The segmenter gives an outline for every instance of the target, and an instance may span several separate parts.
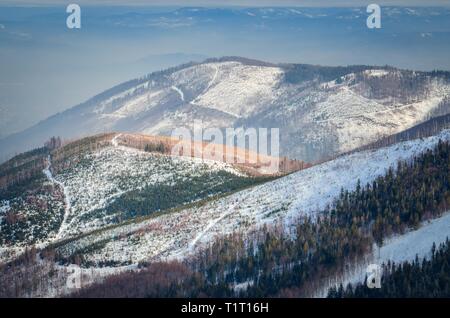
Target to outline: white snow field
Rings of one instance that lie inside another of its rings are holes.
[[[213,64],[214,74],[211,81],[204,92],[195,98],[194,103],[197,105],[218,110],[231,115],[237,118],[241,117],[245,117],[260,110],[272,102],[276,96],[276,90],[282,78],[283,71],[279,68],[275,67],[268,67],[250,66],[235,62],[229,62],[227,63]]]
[[[434,147],[439,139],[450,140],[450,131],[446,130],[436,136],[400,143],[389,147],[342,156],[336,159],[264,184],[197,206],[178,212],[170,213],[151,218],[140,223],[134,223],[107,230],[78,239],[58,248],[65,255],[102,241],[100,248],[84,254],[87,261],[100,262],[111,260],[120,263],[134,263],[145,260],[158,260],[184,257],[209,243],[214,237],[240,230],[247,234],[267,223],[283,222],[287,226],[300,216],[309,215],[313,216],[335,200],[341,189],[354,190],[359,179],[363,185],[384,174],[389,167],[395,167],[399,160],[408,160],[426,150]]]
[[[448,87],[439,81],[434,81],[430,83],[430,98],[418,101],[401,103],[390,99],[383,99],[379,100],[367,98],[358,93],[356,88],[349,84],[353,76],[351,74],[344,83],[333,87],[332,91],[324,101],[318,103],[307,115],[309,121],[322,125],[334,127],[338,136],[339,152],[346,152],[366,144],[370,141],[374,141],[380,136],[393,134],[411,127],[415,124],[427,119],[428,114],[439,105],[450,91]],[[380,70],[376,74],[373,69],[371,75],[383,76],[389,72]],[[326,133],[326,130],[318,130],[318,135]]]

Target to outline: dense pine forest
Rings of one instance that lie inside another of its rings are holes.
[[[383,275],[381,281],[381,288],[369,289],[365,283],[360,283],[355,286],[349,284],[345,289],[342,285],[338,288],[331,288],[328,295],[329,298],[366,298],[370,297],[381,298],[450,298],[450,242],[448,240],[436,250],[436,246],[434,245],[431,252],[431,257],[428,261],[426,258],[419,260],[417,257],[413,263],[405,262],[401,264],[389,263],[383,265]]]
[[[194,258],[184,263],[141,264],[145,269],[138,273],[127,273],[108,278],[104,282],[80,291],[74,296],[179,297],[189,297],[210,296],[219,297],[236,296],[245,297],[278,296],[293,297],[309,295],[315,290],[322,278],[340,274],[347,262],[356,262],[373,248],[374,244],[381,245],[386,237],[419,227],[422,221],[439,216],[448,209],[450,202],[450,143],[440,141],[435,149],[427,151],[410,162],[400,162],[396,168],[389,169],[385,175],[378,178],[371,184],[357,186],[356,190],[352,192],[342,191],[340,196],[333,205],[320,213],[318,219],[302,218],[289,229],[279,226],[267,227],[256,233],[248,234],[235,234],[218,240]]]

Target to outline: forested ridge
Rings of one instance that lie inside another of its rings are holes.
[[[385,175],[364,186],[359,184],[354,192],[342,191],[340,196],[332,206],[320,212],[318,219],[302,218],[287,232],[285,228],[276,227],[268,227],[255,234],[235,234],[217,240],[193,259],[183,264],[176,263],[140,264],[148,267],[139,273],[127,273],[106,279],[104,283],[94,285],[77,293],[76,296],[191,297],[205,296],[222,297],[232,296],[251,297],[285,296],[290,297],[309,295],[316,287],[321,278],[338,274],[347,262],[357,262],[359,257],[370,251],[374,243],[380,245],[387,236],[420,226],[421,221],[440,216],[447,209],[450,202],[449,180],[450,158],[450,143],[440,141],[433,150],[429,150],[409,162],[400,162],[396,168],[389,169]]]
[[[364,283],[360,283],[354,286],[351,284],[344,288],[341,284],[338,288],[331,288],[328,295],[329,298],[426,298],[450,298],[450,243],[448,239],[445,243],[441,244],[436,251],[436,245],[433,245],[430,259],[424,258],[420,260],[417,256],[413,262],[404,262],[400,264],[391,263],[383,264],[383,269],[381,281],[381,288],[373,288],[371,289],[366,286],[366,279]]]

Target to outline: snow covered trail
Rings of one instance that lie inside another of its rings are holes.
[[[114,147],[118,147],[119,145],[117,139],[121,137],[122,135],[123,134],[118,134],[112,138],[111,142]]]
[[[70,196],[68,188],[61,182],[55,179],[51,171],[51,157],[50,154],[47,158],[47,166],[43,171],[43,172],[49,181],[58,185],[63,189],[65,208],[64,217],[63,215],[63,220],[56,236],[56,240],[62,238],[62,235],[67,227],[67,219],[71,212],[71,207]]]
[[[213,66],[215,70],[215,72],[212,78],[208,83],[206,88],[193,100],[190,102],[188,102],[192,105],[197,106],[203,106],[198,104],[199,100],[201,99],[203,95],[205,95],[217,79],[219,72],[219,68],[218,66],[213,64]],[[236,117],[239,117],[234,114],[229,114]]]
[[[401,111],[405,109],[411,109],[418,106],[418,104],[422,103],[424,102],[416,102],[414,103],[406,104],[404,105],[386,109],[382,110],[379,110],[371,112],[365,112],[353,114],[350,116],[333,118],[321,120],[314,120],[315,123],[324,123],[335,122],[338,120],[351,120],[352,118],[359,117],[378,115],[392,113],[392,114],[396,112]],[[443,98],[436,97],[436,98],[431,99],[431,102],[437,105],[441,102],[442,102]],[[356,94],[352,92],[355,96]],[[351,90],[346,89],[349,91]]]
[[[185,100],[184,94],[182,90],[181,90],[177,87],[175,86],[173,86],[170,88],[179,94],[182,101],[184,102]]]
[[[208,84],[206,88],[202,94],[208,91],[214,83],[216,81],[219,71],[219,67],[217,65],[213,64],[213,66],[215,70],[215,72],[212,79],[211,80]]]
[[[49,155],[47,159],[48,163],[47,168],[43,171],[46,176],[48,180],[59,185],[63,189],[65,205],[65,211],[62,223],[56,237],[57,240],[62,238],[67,229],[71,227],[74,220],[68,222],[68,218],[71,213],[72,207],[71,202],[71,197],[69,193],[68,187],[63,183],[59,181],[54,178],[50,169],[51,167],[51,159]],[[112,138],[111,142],[114,148],[119,147],[118,139],[122,136],[121,132]],[[122,191],[118,193],[105,200],[112,200],[126,192]],[[94,206],[89,212],[98,208],[98,206]]]
[[[217,65],[213,64],[213,66],[215,70],[215,72],[211,80],[208,84],[206,88],[204,89],[202,93],[197,96],[194,101],[191,102],[191,104],[196,105],[197,101],[209,90],[216,80],[218,76],[219,71],[219,67]]]
[[[236,205],[234,203],[230,208],[228,212],[224,213],[220,216],[209,223],[191,242],[188,249],[191,252],[193,252],[198,241],[200,241],[204,235],[205,235],[214,227],[219,224],[220,220],[221,221],[233,213],[235,210]]]

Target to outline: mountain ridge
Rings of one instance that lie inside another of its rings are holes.
[[[242,164],[231,164],[224,161],[217,161],[188,154],[183,156],[171,154],[171,142],[170,138],[110,133],[82,139],[63,145],[57,140],[48,143],[46,147],[20,155],[0,166],[1,185],[0,190],[0,256],[7,259],[30,244],[43,247],[50,243],[80,234],[158,212],[197,202],[271,179],[279,175],[258,173],[258,166]],[[234,149],[236,156],[245,156],[249,153]],[[195,147],[204,146],[198,143]]]
[[[381,135],[389,135],[410,127],[433,116],[433,112],[448,97],[450,78],[449,72],[418,72],[398,69],[391,67],[362,66],[330,67],[301,64],[276,64],[238,57],[209,58],[203,62],[187,63],[125,82],[103,92],[82,103],[55,115],[22,132],[0,140],[0,147],[4,149],[2,161],[14,154],[41,144],[50,137],[75,138],[111,131],[140,132],[148,134],[169,135],[173,129],[182,126],[191,127],[194,120],[202,120],[206,128],[244,127],[278,127],[281,132],[281,155],[312,162],[347,151],[373,141]],[[393,116],[383,116],[383,112]]]

